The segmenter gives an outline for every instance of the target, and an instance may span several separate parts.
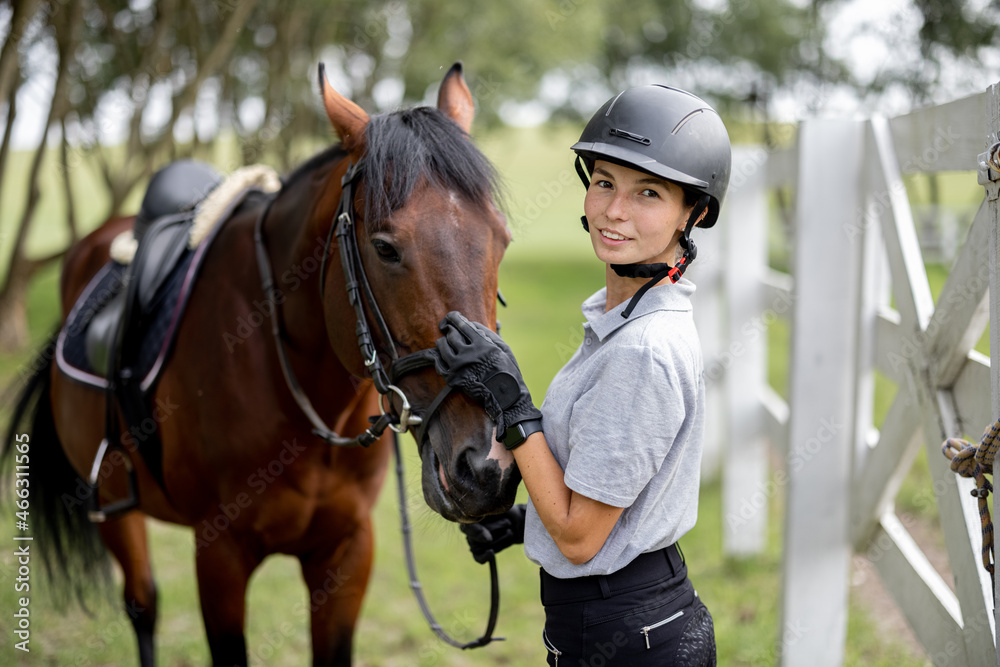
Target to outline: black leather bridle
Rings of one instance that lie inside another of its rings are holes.
[[[362,173],[363,158],[350,165],[341,180],[342,192],[336,213],[325,242],[319,274],[321,301],[325,293],[326,266],[334,235],[336,235],[349,303],[355,308],[358,345],[365,365],[381,398],[381,415],[368,418],[372,425],[353,438],[344,437],[331,430],[317,413],[297,380],[284,348],[278,296],[263,237],[263,223],[277,194],[264,207],[255,224],[254,238],[263,291],[274,307],[271,328],[279,360],[286,383],[295,400],[312,425],[314,433],[331,445],[347,447],[368,447],[379,439],[387,428],[394,432],[393,437],[404,547],[411,588],[432,631],[445,642],[460,649],[476,648],[501,639],[492,637],[499,609],[499,585],[495,558],[490,555],[491,607],[486,630],[479,639],[465,643],[455,640],[445,633],[430,611],[417,576],[411,540],[411,528],[408,517],[403,477],[403,464],[399,448],[398,435],[412,428],[419,447],[427,434],[427,425],[452,389],[447,383],[422,415],[415,414],[405,394],[396,384],[404,375],[435,365],[436,349],[430,348],[399,357],[393,337],[379,308],[364,269],[355,231],[354,194]],[[365,309],[366,303],[391,357],[388,369],[383,365],[374,342]],[[392,397],[400,399],[399,414],[394,413]]]

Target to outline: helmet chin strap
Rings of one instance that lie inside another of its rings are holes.
[[[651,288],[665,278],[669,278],[672,284],[679,281],[688,267],[695,259],[697,255],[697,247],[690,238],[690,233],[709,204],[711,198],[707,195],[702,195],[692,210],[679,243],[683,250],[682,258],[674,265],[663,263],[641,264],[610,264],[617,276],[633,278],[651,278],[636,293],[622,312],[622,318],[628,318],[643,295]],[[584,228],[588,227],[584,216]]]
[[[581,157],[577,154],[575,161],[575,167],[578,175],[584,185],[585,189],[589,189],[590,183],[590,179],[585,168]],[[589,232],[589,226],[586,215],[581,216],[581,221],[584,231]]]

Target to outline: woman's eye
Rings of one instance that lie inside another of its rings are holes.
[[[599,188],[613,188],[612,184],[606,180],[597,180],[593,183]]]
[[[659,197],[659,193],[654,190],[650,189],[644,189],[641,194],[645,197],[654,198]]]
[[[398,263],[401,259],[400,255],[396,248],[386,241],[379,239],[373,239],[372,244],[380,258],[387,262],[394,263]]]

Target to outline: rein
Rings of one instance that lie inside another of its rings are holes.
[[[486,630],[480,638],[468,643],[459,642],[445,633],[430,611],[417,576],[404,488],[403,463],[397,436],[414,427],[417,444],[422,444],[431,418],[452,390],[446,384],[423,415],[415,415],[405,393],[393,383],[406,374],[435,365],[436,350],[431,348],[399,357],[390,331],[380,310],[364,270],[355,232],[354,190],[361,175],[362,159],[350,166],[341,180],[342,193],[334,220],[326,239],[319,274],[319,291],[323,299],[327,260],[334,235],[337,239],[349,302],[355,308],[358,345],[365,365],[381,398],[381,415],[368,417],[372,425],[353,438],[344,437],[331,430],[317,413],[298,381],[284,349],[279,294],[275,286],[263,236],[263,223],[278,194],[270,198],[255,223],[254,238],[257,261],[266,298],[274,305],[271,329],[283,375],[294,399],[313,427],[313,432],[330,445],[346,447],[368,447],[379,439],[388,427],[393,433],[404,549],[411,588],[432,631],[449,645],[462,649],[477,648],[502,639],[492,637],[499,609],[499,585],[495,557],[490,555],[491,593],[491,608]],[[388,346],[391,359],[388,370],[383,366],[375,346],[365,310],[366,301],[382,337]],[[393,415],[391,401],[393,393],[401,402],[399,415]]]
[[[499,606],[499,591],[498,572],[494,554],[489,556],[491,588],[491,605],[486,629],[480,638],[466,643],[459,642],[448,635],[434,617],[425,598],[422,585],[417,574],[411,539],[412,527],[409,520],[404,481],[403,459],[400,451],[398,434],[393,433],[393,444],[397,463],[396,468],[398,495],[400,509],[401,529],[404,540],[404,547],[410,586],[425,618],[431,629],[441,640],[454,647],[464,650],[484,646],[494,641],[501,641],[505,638],[492,636],[497,621]]]

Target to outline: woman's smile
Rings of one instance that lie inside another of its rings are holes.
[[[609,245],[616,246],[632,239],[626,236],[608,229],[600,229],[600,234],[603,240]]]
[[[586,195],[584,205],[591,229],[592,242],[598,258],[603,262],[620,264],[665,262],[672,263],[675,259],[677,242],[689,211],[684,202],[684,191],[675,184],[639,171],[613,163],[598,160],[593,171],[593,181]]]

